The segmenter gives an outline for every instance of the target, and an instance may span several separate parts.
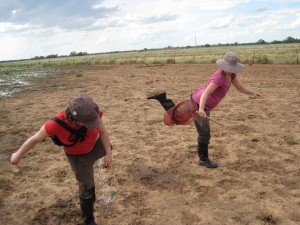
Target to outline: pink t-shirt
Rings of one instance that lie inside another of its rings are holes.
[[[211,110],[215,108],[219,103],[226,95],[231,85],[227,83],[225,75],[222,69],[219,69],[209,77],[208,81],[204,87],[194,91],[192,94],[192,98],[198,105],[202,94],[209,84],[212,83],[216,84],[219,86],[213,93],[209,95],[206,103],[204,108],[207,109]],[[231,75],[231,80],[235,80],[236,74],[234,73],[232,74]]]

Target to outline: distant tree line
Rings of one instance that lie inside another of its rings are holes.
[[[274,44],[279,44],[296,43],[300,43],[300,39],[294,38],[290,36],[285,39],[281,41],[276,40],[269,42],[266,41],[262,39],[260,39],[256,42],[246,43],[240,43],[236,42],[232,43],[222,44],[221,43],[213,45],[208,44],[197,46],[200,47],[204,47],[225,46],[230,46],[247,45],[257,45]]]
[[[44,56],[36,56],[33,58],[31,58],[36,60],[39,59],[55,58],[62,57],[68,57],[67,55],[65,56],[58,56],[58,54],[50,54],[52,55]],[[78,52],[78,53],[74,51],[72,51],[69,56],[84,56],[89,54],[86,52]]]
[[[74,51],[73,50],[70,54],[70,56],[84,56],[89,54],[86,52],[81,52],[77,53]]]
[[[58,54],[52,54],[45,57],[43,56],[36,56],[33,58],[31,59],[39,59],[52,58],[58,58],[59,57]]]
[[[297,43],[300,43],[300,39],[294,38],[290,36],[285,39],[281,41],[276,40],[269,42],[266,41],[262,39],[260,39],[256,42],[246,43],[239,43],[237,42],[224,44],[218,43],[220,44],[209,44],[193,46],[186,46],[186,48],[205,47],[211,47],[230,46],[249,45],[258,45],[277,44]],[[33,58],[31,59],[42,59],[53,58],[64,57],[68,57],[68,55],[65,55],[59,56],[56,54],[52,54],[45,57],[43,56],[36,56]],[[153,49],[149,49],[145,48],[141,50],[124,51],[120,51],[108,52],[107,53],[112,53],[131,52],[137,52],[152,50],[159,50],[162,48]],[[86,52],[78,52],[72,51],[69,56],[84,56],[89,54]],[[170,46],[163,48],[164,49],[183,48],[181,47],[175,47]],[[104,54],[106,54],[105,53],[101,53]]]

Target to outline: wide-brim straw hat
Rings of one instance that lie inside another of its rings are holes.
[[[224,55],[223,59],[220,59],[216,61],[216,64],[223,70],[227,72],[233,73],[237,73],[243,70],[245,66],[243,64],[239,63],[239,59],[237,54],[233,52],[229,52]]]
[[[165,125],[171,126],[174,125],[187,125],[192,123],[197,115],[196,111],[198,110],[198,106],[196,102],[192,100],[184,100],[171,108],[167,111],[165,112],[164,117],[164,121]]]

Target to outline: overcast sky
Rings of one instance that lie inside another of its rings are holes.
[[[225,43],[234,43],[257,42],[260,38],[266,41],[283,40],[289,36],[300,39],[300,0],[168,0],[38,0],[0,0],[0,60],[25,59],[37,56],[46,56],[51,54],[68,55],[73,51],[95,53],[115,51],[160,48],[170,46],[195,46],[195,36],[197,45]]]

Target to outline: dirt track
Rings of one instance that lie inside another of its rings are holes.
[[[72,74],[40,79],[33,87],[11,97],[1,98],[0,119],[0,224],[25,225],[67,225],[81,222],[76,182],[62,149],[52,144],[50,139],[38,145],[21,160],[19,166],[11,166],[8,161],[12,152],[18,149],[25,140],[39,130],[45,121],[64,108],[70,98],[80,92],[90,94],[105,113],[103,119],[109,131],[114,150],[113,168],[106,172],[109,187],[115,194],[114,203],[104,204],[101,200],[102,188],[98,171],[95,166],[98,198],[95,211],[96,223],[110,225],[198,225],[273,224],[292,225],[300,223],[300,155],[299,151],[300,133],[300,101],[299,94],[300,82],[299,65],[247,65],[246,69],[238,75],[242,84],[259,91],[264,95],[264,99],[255,99],[239,93],[232,87],[226,98],[211,114],[212,118],[224,124],[224,128],[212,122],[211,158],[219,163],[220,167],[213,170],[198,166],[196,149],[197,133],[193,125],[167,127],[162,122],[164,110],[156,101],[144,99],[147,94],[156,90],[166,90],[169,97],[178,102],[187,98],[190,92],[204,84],[210,74],[217,69],[216,65],[173,65],[136,65],[102,66],[81,68],[83,76],[79,78]]]

